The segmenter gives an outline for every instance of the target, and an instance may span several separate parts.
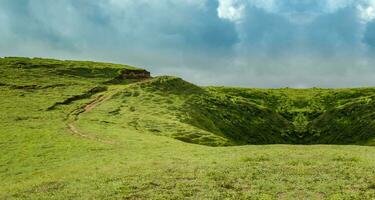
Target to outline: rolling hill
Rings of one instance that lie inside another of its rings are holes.
[[[149,77],[146,70],[126,65],[85,61],[64,61],[52,59],[8,57],[0,59],[0,154],[0,177],[2,181],[0,189],[0,199],[179,199],[183,198],[198,199],[375,199],[375,141],[375,88],[322,89],[318,88],[304,89],[281,88],[277,89],[264,89],[217,87],[200,87],[177,77],[167,76]]]

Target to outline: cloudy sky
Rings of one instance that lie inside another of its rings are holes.
[[[191,82],[202,85],[224,85],[254,87],[340,87],[375,86],[375,0],[94,0],[0,0],[0,56],[55,57],[53,58],[105,61],[128,64],[145,67],[156,75],[166,74],[179,76]]]

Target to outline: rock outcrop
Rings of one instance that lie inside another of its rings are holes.
[[[151,76],[150,72],[149,72],[145,70],[134,70],[126,69],[122,71],[120,77],[123,79],[144,79],[151,78]]]

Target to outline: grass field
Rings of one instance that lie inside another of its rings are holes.
[[[20,58],[1,58],[0,63],[0,181],[0,199],[375,199],[375,127],[375,88],[341,89],[257,89],[214,87],[200,87],[175,77],[160,77],[144,80],[122,80],[116,79],[123,69],[139,70],[130,66],[102,63]]]

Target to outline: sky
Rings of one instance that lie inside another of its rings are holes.
[[[14,56],[43,57],[63,59],[104,61],[144,67],[155,75],[172,75],[181,77],[190,82],[201,85],[219,85],[249,87],[293,87],[297,88],[318,87],[352,87],[375,86],[375,0],[94,0],[0,0],[0,56]]]

